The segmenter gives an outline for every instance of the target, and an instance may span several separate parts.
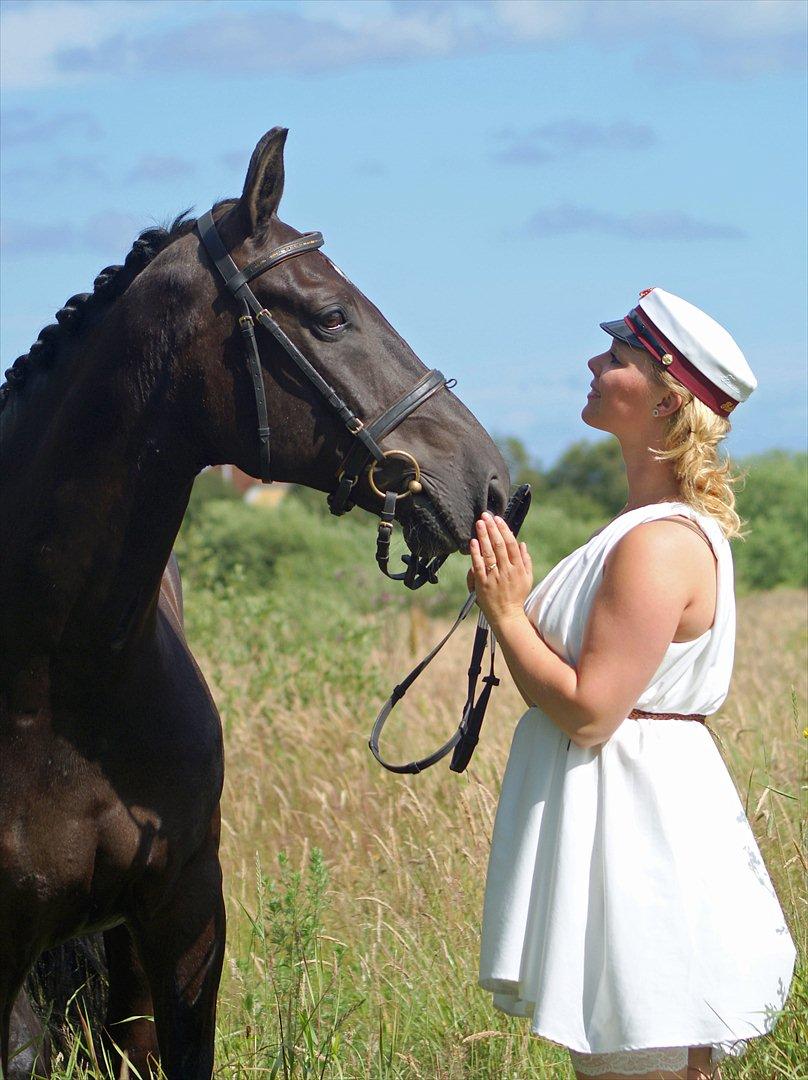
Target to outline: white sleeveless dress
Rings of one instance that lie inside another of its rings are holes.
[[[627,719],[605,743],[592,749],[578,747],[535,706],[522,715],[514,734],[495,821],[486,883],[479,984],[494,995],[494,1005],[506,1013],[530,1018],[532,1031],[570,1048],[576,1069],[589,1073],[685,1067],[688,1046],[713,1046],[712,1061],[743,1051],[744,1041],[770,1031],[788,993],[796,952],[774,890],[732,780],[706,727],[695,720]],[[605,557],[622,536],[640,523],[678,515],[696,521],[712,545],[717,561],[717,603],[713,627],[695,641],[671,644],[636,708],[653,713],[715,713],[727,695],[734,656],[735,608],[731,551],[716,522],[680,502],[644,506],[622,515],[552,569],[526,600],[525,610],[545,641],[572,666],[577,665],[589,611],[600,583]]]

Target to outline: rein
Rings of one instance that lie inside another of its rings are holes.
[[[340,516],[354,508],[350,498],[356,485],[367,469],[370,488],[383,502],[377,534],[376,560],[383,574],[413,590],[427,583],[437,583],[437,571],[448,556],[437,556],[429,560],[413,554],[402,556],[407,569],[398,575],[389,571],[390,542],[397,501],[422,491],[420,468],[414,455],[402,450],[384,450],[378,443],[442,387],[449,389],[455,384],[436,369],[429,370],[415,386],[367,426],[351,409],[284,332],[272,315],[259,301],[248,284],[251,280],[288,259],[319,249],[325,243],[321,232],[310,232],[283,244],[239,270],[219,236],[212,214],[209,210],[195,223],[202,243],[229,291],[239,304],[238,324],[243,338],[246,360],[254,392],[258,419],[259,475],[262,483],[271,483],[270,462],[270,433],[266,396],[255,329],[256,322],[269,332],[313,386],[355,440],[340,466],[337,486],[327,497],[330,513]],[[413,474],[402,491],[383,482],[379,470],[390,457],[404,462]]]
[[[494,675],[495,639],[482,612],[478,617],[468,674],[467,695],[459,726],[449,740],[431,754],[405,764],[392,764],[384,759],[379,750],[379,738],[392,710],[465,619],[475,603],[476,594],[472,592],[466,600],[450,630],[393,691],[378,715],[369,738],[369,747],[376,760],[388,771],[401,774],[416,774],[437,763],[454,750],[449,769],[458,773],[465,771],[475,750],[492,690],[501,681]],[[531,497],[530,484],[522,484],[511,498],[503,516],[513,533],[517,536],[530,507]],[[489,651],[489,670],[483,681],[485,685],[475,702],[477,684],[486,647]]]

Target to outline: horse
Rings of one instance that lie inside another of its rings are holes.
[[[467,550],[475,519],[486,509],[501,513],[508,489],[507,467],[491,439],[440,374],[427,369],[376,308],[319,249],[318,234],[301,234],[279,218],[287,129],[273,128],[256,144],[239,198],[221,201],[199,220],[181,214],[169,228],[143,231],[122,266],[105,267],[91,292],[71,297],[27,354],[15,362],[0,393],[2,647],[0,651],[0,1052],[8,1076],[11,1013],[27,972],[41,951],[82,934],[104,932],[109,982],[106,1034],[144,1077],[157,1057],[169,1080],[211,1077],[216,1001],[226,939],[219,850],[223,752],[219,714],[183,634],[180,584],[172,549],[196,476],[207,466],[230,462],[254,477],[292,482],[330,493],[332,512],[358,507],[381,515],[380,550],[396,517],[412,554],[406,585],[422,584],[451,551]]]

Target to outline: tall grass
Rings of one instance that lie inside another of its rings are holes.
[[[566,1050],[527,1034],[525,1023],[496,1013],[476,982],[483,881],[500,780],[521,699],[507,678],[493,699],[480,747],[469,771],[459,777],[440,766],[418,777],[397,778],[382,771],[367,751],[366,738],[377,709],[395,682],[438,637],[444,612],[458,606],[464,592],[462,559],[447,575],[443,597],[429,601],[406,599],[375,573],[365,531],[339,528],[328,551],[310,544],[304,508],[292,508],[273,523],[286,553],[265,568],[269,586],[209,537],[185,537],[187,633],[222,712],[226,738],[222,847],[228,915],[228,950],[218,1009],[217,1076],[241,1078],[388,1080],[515,1080],[527,1077],[573,1080]],[[801,955],[786,1012],[771,1035],[754,1041],[746,1055],[723,1065],[725,1080],[797,1080],[808,1076],[808,921],[806,883],[808,784],[804,592],[784,591],[741,598],[735,679],[729,701],[710,722],[744,804]],[[457,723],[468,657],[470,626],[426,673],[393,720],[386,752],[409,759],[443,740]],[[56,1074],[62,1080],[86,1074],[75,1060]],[[533,542],[539,564],[553,560],[539,538]],[[85,1075],[106,1076],[102,1062]]]

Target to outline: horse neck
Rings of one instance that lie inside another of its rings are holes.
[[[147,632],[153,624],[160,579],[182,519],[198,464],[181,434],[189,429],[180,406],[173,402],[171,356],[159,356],[149,336],[126,340],[124,306],[111,312],[99,331],[74,346],[74,355],[60,358],[51,371],[35,373],[32,384],[14,392],[2,417],[4,469],[2,504],[9,535],[5,538],[2,583],[5,602],[2,615],[7,660],[11,665],[30,655],[77,655],[92,662],[120,646],[125,637]]]

